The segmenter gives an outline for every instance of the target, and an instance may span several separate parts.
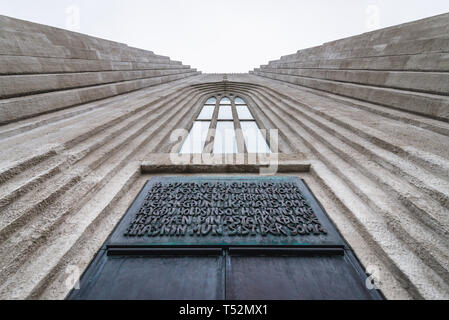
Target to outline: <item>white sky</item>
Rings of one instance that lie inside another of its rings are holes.
[[[69,29],[153,51],[158,54],[166,55],[207,73],[247,72],[258,66],[299,50],[341,38],[438,14],[449,12],[449,0],[33,0],[0,0],[0,14],[62,28]]]

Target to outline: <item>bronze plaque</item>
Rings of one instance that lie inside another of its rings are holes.
[[[293,177],[258,177],[208,178],[166,177],[151,179],[145,186],[125,216],[109,243],[111,245],[187,245],[277,245],[281,246],[298,245],[344,245],[319,203],[301,179]]]

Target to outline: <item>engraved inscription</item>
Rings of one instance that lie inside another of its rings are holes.
[[[163,236],[178,237],[191,236],[195,237],[212,236],[269,236],[284,237],[308,235],[327,235],[327,231],[322,225],[298,187],[294,183],[284,182],[236,182],[232,183],[220,182],[180,182],[178,183],[156,183],[148,193],[141,208],[128,227],[125,236],[130,237],[159,237]]]

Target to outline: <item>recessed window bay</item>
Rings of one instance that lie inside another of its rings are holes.
[[[205,143],[209,133],[210,133],[213,140],[213,149],[207,151],[216,154],[231,154],[236,153],[240,150],[245,150],[250,153],[271,153],[270,148],[255,119],[249,105],[242,98],[231,94],[222,96],[220,94],[218,100],[215,96],[208,98],[202,107],[194,123],[179,152],[182,154],[196,154],[205,152]],[[236,128],[241,128],[242,130],[237,132]]]

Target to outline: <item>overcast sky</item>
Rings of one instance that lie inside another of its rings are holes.
[[[125,0],[0,0],[0,14],[80,32],[153,51],[158,54],[166,55],[175,60],[180,60],[204,72],[247,72],[255,67],[299,50],[341,38],[373,30],[439,14],[449,12],[449,0]]]

